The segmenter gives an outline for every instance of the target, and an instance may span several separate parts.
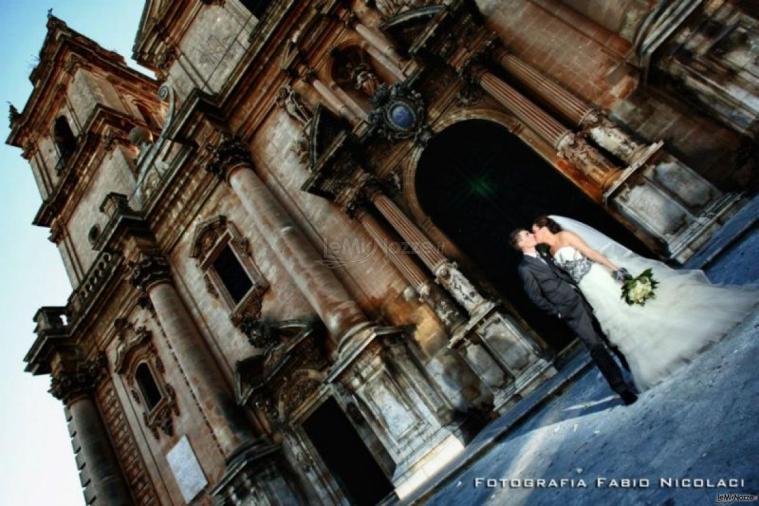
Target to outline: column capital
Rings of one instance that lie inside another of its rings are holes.
[[[67,405],[78,397],[92,393],[99,383],[107,374],[107,360],[102,354],[91,360],[74,362],[73,364],[63,367],[52,375],[51,384],[49,391],[54,397],[62,401]]]
[[[581,172],[594,184],[602,191],[606,191],[621,174],[621,170],[599,152],[596,148],[592,146],[579,134],[569,132],[561,137],[557,143],[557,147],[558,155],[568,161]]]
[[[372,174],[368,173],[361,169],[358,169],[352,182],[347,184],[345,189],[334,201],[339,205],[347,215],[352,217],[357,218],[367,209],[374,195],[383,192],[383,182]]]
[[[242,165],[252,168],[253,164],[248,147],[238,137],[231,137],[214,146],[207,146],[206,149],[211,155],[211,159],[206,166],[206,170],[215,175],[223,182],[229,182],[229,177],[233,171],[233,169]]]
[[[129,275],[132,285],[143,292],[147,292],[152,285],[162,282],[170,282],[171,280],[169,263],[165,257],[157,252],[152,252],[146,253],[142,252],[138,260],[129,262]]]

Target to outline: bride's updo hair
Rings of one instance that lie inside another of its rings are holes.
[[[554,220],[547,216],[543,215],[544,216],[540,216],[534,220],[533,224],[539,228],[545,227],[551,232],[555,234],[560,232],[564,229]]]

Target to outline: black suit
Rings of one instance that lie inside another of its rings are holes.
[[[613,390],[620,394],[633,390],[625,381],[622,372],[609,353],[609,348],[617,355],[624,366],[629,369],[623,355],[608,340],[601,330],[590,306],[570,276],[553,263],[553,259],[546,255],[542,260],[525,254],[519,266],[518,271],[526,292],[531,301],[548,314],[562,319],[577,335],[587,347],[591,356]]]

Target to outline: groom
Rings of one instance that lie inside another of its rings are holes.
[[[627,406],[638,400],[634,388],[626,382],[621,370],[609,353],[609,347],[618,355],[623,364],[628,367],[623,355],[610,344],[600,328],[591,308],[570,276],[555,264],[550,255],[541,255],[536,248],[538,244],[534,234],[524,229],[517,229],[510,234],[510,244],[524,255],[518,269],[526,292],[531,301],[545,312],[562,320],[574,331],[588,349],[593,360],[611,387]]]

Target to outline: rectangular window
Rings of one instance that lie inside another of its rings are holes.
[[[252,287],[253,283],[239,260],[228,244],[226,244],[213,262],[213,267],[235,304],[239,303]]]

